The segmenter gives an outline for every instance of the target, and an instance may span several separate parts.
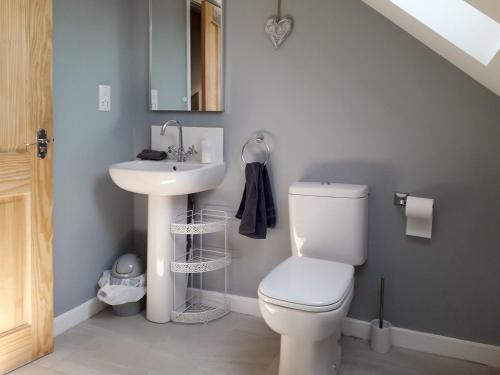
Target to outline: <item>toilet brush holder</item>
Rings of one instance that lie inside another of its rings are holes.
[[[370,322],[370,346],[372,350],[378,353],[386,353],[390,351],[392,346],[392,326],[390,322],[383,320],[382,328],[380,328],[380,319],[375,319]]]

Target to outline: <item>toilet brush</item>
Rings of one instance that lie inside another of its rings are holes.
[[[370,345],[373,351],[380,353],[386,353],[390,351],[392,342],[391,331],[392,326],[388,321],[384,321],[384,303],[385,283],[385,279],[381,277],[380,283],[380,287],[379,310],[378,318],[371,321],[370,324]]]
[[[384,300],[384,290],[385,284],[384,286],[385,281],[384,278],[381,278],[380,287],[380,293],[379,312],[379,328],[382,329],[383,327],[383,318]]]

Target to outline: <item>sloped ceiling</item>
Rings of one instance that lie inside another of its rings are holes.
[[[446,59],[486,87],[495,93],[500,96],[500,53],[497,54],[490,63],[486,66],[482,64],[442,37],[397,6],[389,0],[362,0],[368,5],[377,11]],[[470,4],[491,18],[500,23],[500,0],[465,0]],[[420,1],[434,1],[432,0],[417,0]]]

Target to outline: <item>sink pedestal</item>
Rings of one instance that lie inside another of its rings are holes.
[[[173,256],[173,252],[174,238],[170,231],[171,222],[176,213],[187,210],[187,195],[173,196],[148,195],[148,223],[147,246],[147,302],[146,317],[149,321],[157,323],[166,323],[170,321],[171,312],[174,304],[173,281],[174,274],[170,272],[170,266]],[[182,243],[177,243],[176,246],[182,246]],[[181,280],[176,279],[176,283]],[[178,286],[184,285],[179,283]]]

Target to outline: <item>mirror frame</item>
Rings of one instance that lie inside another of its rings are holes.
[[[221,113],[225,112],[226,103],[225,76],[226,39],[226,27],[225,23],[226,15],[226,2],[229,0],[221,0],[221,22],[222,26],[221,39],[221,70],[220,74],[221,78],[221,109],[216,111],[194,111],[190,109],[183,110],[181,109],[152,109],[152,60],[153,48],[152,44],[153,36],[153,16],[152,12],[153,4],[153,0],[149,0],[149,9],[148,13],[149,19],[148,48],[148,71],[148,110],[152,112],[172,112],[195,113]],[[190,68],[191,55],[190,42],[191,38],[191,34],[189,33],[186,39],[186,50],[187,60]],[[186,0],[186,19],[190,21],[190,12],[191,0]],[[186,82],[188,93],[191,89],[191,76],[190,69],[187,69],[188,72]],[[188,100],[188,108],[191,108],[191,98],[189,95]],[[205,0],[213,4],[213,0]]]

